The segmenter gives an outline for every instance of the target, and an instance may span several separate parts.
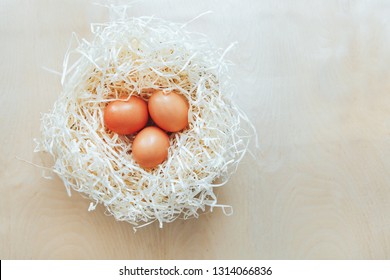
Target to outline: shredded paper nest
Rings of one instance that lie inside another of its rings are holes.
[[[126,221],[136,226],[142,226],[158,220],[160,226],[177,218],[198,217],[199,213],[221,206],[226,215],[232,212],[230,206],[218,204],[214,189],[224,185],[247,150],[250,135],[242,127],[249,121],[232,101],[232,87],[226,70],[230,63],[224,59],[227,50],[216,49],[203,35],[186,31],[185,26],[152,17],[128,18],[103,24],[92,24],[94,38],[90,42],[73,38],[78,47],[69,49],[65,57],[62,78],[63,90],[52,111],[42,115],[42,135],[36,150],[50,153],[54,159],[53,169],[63,181],[70,196],[71,189],[83,194],[92,200],[89,210],[93,210],[101,202],[110,214],[120,221]],[[139,96],[147,101],[154,89],[174,90],[185,96],[189,103],[189,126],[183,131],[170,134],[170,147],[167,161],[150,170],[142,169],[132,158],[132,143],[134,136],[121,136],[106,129],[103,120],[103,110],[109,102],[119,99],[128,99],[131,95]],[[76,57],[71,66],[69,60]]]

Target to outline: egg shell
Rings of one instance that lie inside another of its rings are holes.
[[[177,132],[187,127],[188,123],[188,114],[189,106],[188,102],[184,96],[175,92],[176,91],[171,91],[166,93],[162,91],[157,91],[152,94],[148,101],[148,105],[149,113],[156,125],[165,130],[171,132]]]
[[[144,128],[147,123],[148,119],[148,111],[147,104],[144,100],[140,98],[135,96],[131,96],[129,100],[125,101],[119,100],[114,101],[109,103],[104,110],[104,122],[106,127],[114,132],[124,135],[134,133]]]
[[[159,164],[166,160],[168,156],[168,151],[170,144],[168,135],[164,131],[157,127],[151,126],[145,128],[138,133],[135,137],[133,141],[132,148],[132,154],[134,159],[141,167],[146,168],[151,168],[155,167]]]

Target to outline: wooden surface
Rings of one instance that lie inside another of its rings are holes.
[[[148,1],[137,3],[131,12],[135,16],[154,14],[169,20],[184,22],[207,10],[215,11],[188,25],[189,30],[204,32],[219,46],[225,48],[233,41],[239,41],[239,47],[227,56],[237,64],[232,71],[237,88],[237,102],[254,122],[260,139],[260,150],[251,149],[255,158],[248,155],[228,184],[218,192],[220,202],[234,206],[234,216],[227,217],[219,210],[188,221],[177,221],[159,230],[157,223],[134,233],[130,224],[118,222],[105,215],[101,205],[93,212],[87,212],[89,202],[76,193],[69,199],[60,179],[46,180],[41,177],[41,170],[16,157],[42,165],[41,157],[33,153],[33,138],[39,136],[39,113],[50,110],[60,91],[59,77],[43,70],[42,66],[61,71],[63,57],[72,31],[90,39],[89,23],[107,20],[107,10],[88,1],[1,0],[0,5],[0,118],[1,131],[0,148],[0,258],[5,259],[276,259],[390,259],[390,6],[390,1],[195,1],[190,0]]]

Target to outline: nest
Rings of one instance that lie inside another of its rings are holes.
[[[226,52],[213,46],[204,35],[187,32],[183,25],[151,17],[124,19],[103,24],[92,24],[94,38],[90,41],[76,39],[77,47],[69,49],[65,57],[62,78],[63,90],[52,111],[42,115],[41,136],[36,150],[50,153],[54,159],[53,169],[63,181],[70,196],[71,189],[79,192],[92,200],[89,210],[93,210],[99,202],[118,220],[128,222],[138,227],[157,221],[161,226],[179,217],[183,218],[198,217],[199,213],[221,206],[226,215],[230,206],[218,204],[214,189],[224,185],[247,150],[250,135],[241,126],[249,121],[232,101],[232,88],[227,71],[230,63],[224,59]],[[108,102],[119,99],[128,99],[131,95],[139,96],[147,101],[153,90],[176,90],[187,98],[189,105],[189,126],[183,131],[170,134],[170,145],[168,159],[154,169],[144,170],[132,158],[132,143],[134,136],[121,136],[105,129],[103,119],[103,111]],[[72,57],[77,59],[71,66],[68,60]]]

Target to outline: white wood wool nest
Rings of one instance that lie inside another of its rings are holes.
[[[108,212],[118,220],[128,222],[138,227],[158,221],[161,226],[178,218],[198,217],[200,211],[221,207],[225,214],[232,211],[230,206],[218,204],[214,189],[225,184],[245,153],[251,136],[242,126],[250,124],[247,118],[232,101],[232,88],[227,72],[229,63],[224,58],[227,51],[215,48],[204,35],[187,32],[184,25],[151,17],[127,18],[103,24],[92,24],[94,39],[90,42],[73,38],[77,45],[73,50],[71,46],[65,56],[62,78],[63,89],[51,112],[42,115],[42,138],[38,142],[36,150],[50,153],[54,159],[53,171],[62,179],[69,194],[72,189],[83,194],[92,200],[89,210],[93,210],[100,203],[104,204]],[[103,120],[103,110],[108,102],[131,95],[141,96],[146,101],[154,89],[176,90],[186,97],[189,103],[189,127],[183,131],[170,134],[170,145],[168,159],[154,169],[145,170],[134,161],[131,153],[133,137],[121,136],[106,130]]]

